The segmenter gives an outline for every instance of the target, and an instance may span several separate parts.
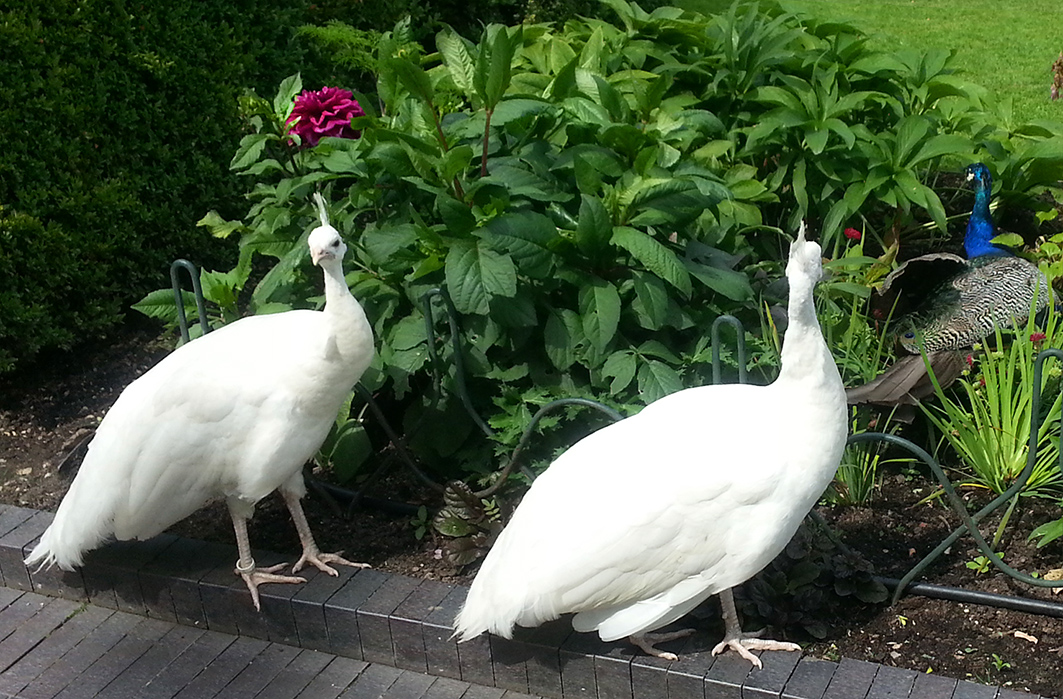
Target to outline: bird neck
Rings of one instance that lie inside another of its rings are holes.
[[[990,193],[988,188],[980,182],[975,193],[975,203],[967,227],[964,242],[965,253],[969,260],[988,255],[1011,255],[1007,249],[993,244],[991,240],[997,233],[989,208]]]
[[[373,336],[371,327],[362,307],[351,293],[345,280],[340,262],[336,260],[322,265],[324,272],[325,297],[326,301],[323,311],[328,319],[332,330],[331,336],[341,357],[346,360],[353,357],[372,356],[373,350]]]
[[[781,366],[779,379],[824,381],[835,381],[840,385],[840,380],[835,363],[823,337],[815,309],[812,290],[815,283],[806,278],[791,280],[788,309],[788,320],[781,352]]]

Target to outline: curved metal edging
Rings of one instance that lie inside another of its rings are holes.
[[[908,440],[891,434],[870,432],[853,435],[848,438],[847,444],[855,444],[863,442],[880,441],[906,449],[926,464],[941,484],[952,507],[963,523],[922,559],[897,583],[891,602],[895,604],[908,585],[918,576],[939,556],[966,532],[970,533],[981,553],[996,567],[1016,580],[1038,587],[1049,588],[1063,588],[1063,582],[1054,582],[1030,576],[1009,566],[993,551],[977,528],[977,523],[1023,490],[1036,464],[1038,435],[1043,418],[1040,414],[1041,393],[1040,389],[1044,361],[1049,355],[1063,360],[1063,351],[1056,349],[1047,349],[1038,354],[1034,370],[1034,385],[1039,389],[1034,391],[1031,406],[1032,415],[1027,462],[1022,472],[1010,487],[973,515],[968,512],[966,506],[939,464],[929,453]]]
[[[179,278],[179,270],[184,269],[190,277],[197,308],[198,320],[203,334],[209,333],[210,329],[207,317],[204,298],[197,268],[193,263],[185,259],[177,259],[170,265],[170,275],[182,341],[186,343],[190,341],[190,337],[186,315]]]
[[[744,327],[738,319],[731,315],[721,315],[712,323],[710,338],[712,349],[712,376],[714,385],[721,383],[722,374],[720,353],[719,330],[721,326],[725,324],[729,325],[735,330],[737,338],[736,347],[736,359],[738,366],[738,383],[745,384],[747,377],[745,355]]]

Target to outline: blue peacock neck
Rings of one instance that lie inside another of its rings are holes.
[[[969,260],[986,256],[1010,256],[1011,252],[1006,249],[995,245],[990,242],[997,233],[989,208],[990,186],[983,180],[978,180],[975,192],[975,203],[967,227],[964,242],[965,253]]]

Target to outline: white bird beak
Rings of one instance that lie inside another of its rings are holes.
[[[324,259],[330,259],[335,256],[328,250],[323,250],[311,249],[311,257],[314,264],[320,266],[321,261]]]

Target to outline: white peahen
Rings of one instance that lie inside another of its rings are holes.
[[[309,563],[332,575],[339,574],[329,563],[363,566],[318,550],[300,503],[305,491],[302,468],[323,442],[346,396],[370,363],[374,353],[372,331],[363,310],[346,285],[341,262],[347,248],[336,229],[328,224],[324,200],[314,195],[322,223],[307,237],[311,259],[323,269],[326,302],[323,311],[300,310],[243,318],[179,348],[124,390],[96,431],[87,454],[54,519],[25,563],[53,565],[70,571],[83,563],[83,554],[111,539],[149,539],[213,500],[225,499],[233,522],[239,554],[235,572],[244,579],[258,608],[258,584],[268,582],[305,582],[304,578],[275,574],[283,565],[257,569],[251,555],[246,523],[258,501],[278,489],[293,518],[304,551],[292,570],[293,574]]]
[[[456,635],[463,641],[487,631],[509,638],[515,625],[534,626],[573,611],[576,631],[597,631],[605,642],[627,637],[649,653],[674,659],[674,655],[657,650],[643,635],[679,619],[713,594],[720,594],[726,633],[714,654],[730,647],[759,667],[760,661],[749,649],[799,649],[795,644],[749,638],[740,629],[730,589],[756,574],[782,550],[835,475],[847,435],[847,411],[842,383],[815,316],[812,288],[822,275],[821,246],[805,240],[803,224],[790,252],[786,273],[789,283],[789,316],[778,379],[768,386],[718,385],[687,389],[658,400],[639,413],[589,435],[568,449],[535,481],[486,558],[455,621]]]

